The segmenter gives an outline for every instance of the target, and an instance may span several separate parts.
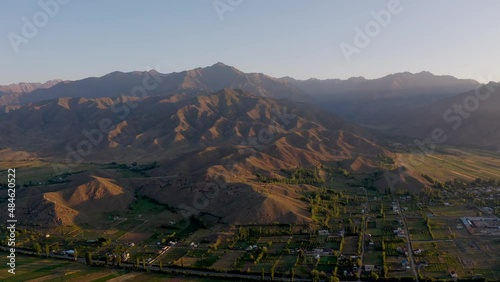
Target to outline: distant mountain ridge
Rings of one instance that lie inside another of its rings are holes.
[[[93,77],[75,81],[66,81],[47,89],[39,89],[21,96],[15,102],[19,104],[24,104],[56,98],[69,98],[73,97],[94,98],[129,96],[135,96],[134,89],[142,86],[146,83],[148,87],[146,96],[167,96],[179,93],[199,93],[200,90],[217,91],[223,88],[240,89],[247,91],[259,96],[273,98],[286,98],[298,101],[306,101],[310,97],[296,87],[288,83],[261,73],[243,73],[235,68],[218,62],[212,66],[179,72],[164,74],[154,71],[144,72],[138,71],[126,73],[120,72],[113,72],[101,77]],[[5,105],[0,102],[0,106]]]
[[[23,82],[15,84],[4,85],[0,85],[0,96],[2,92],[4,94],[19,93],[28,93],[38,89],[44,89],[52,87],[59,83],[63,81],[64,80],[58,79],[54,79],[56,80],[50,80],[44,83],[29,83]]]
[[[435,130],[438,129],[443,131],[442,143],[475,146],[485,149],[500,150],[500,83],[496,83],[490,82],[477,90],[473,90],[457,95],[445,98],[427,107],[424,112],[417,113],[405,123],[401,123],[393,129],[393,133],[397,135],[405,135],[414,138],[427,139],[426,142],[436,142],[431,139]]]
[[[328,79],[322,80],[318,79],[298,80],[289,77],[281,78],[281,79],[297,86],[302,90],[315,97],[332,97],[349,98],[350,95],[359,95],[371,97],[409,95],[413,95],[426,94],[426,92],[432,92],[447,95],[460,93],[474,88],[481,83],[471,79],[460,79],[447,75],[435,75],[427,71],[423,71],[418,73],[405,72],[392,74],[379,78],[373,79],[367,79],[363,77],[352,77],[346,80],[336,79]]]
[[[424,115],[428,108],[441,101],[480,87],[480,83],[471,79],[460,79],[446,75],[436,75],[425,71],[417,73],[404,72],[392,74],[376,79],[367,79],[363,77],[353,77],[345,80],[337,79],[321,80],[317,79],[299,80],[290,77],[276,78],[260,73],[246,73],[220,62],[210,66],[164,74],[155,71],[113,72],[101,77],[91,77],[74,81],[50,81],[44,84],[19,84],[3,88],[9,91],[21,91],[0,96],[0,112],[8,112],[30,103],[36,103],[52,99],[70,98],[87,99],[114,98],[140,99],[152,96],[194,98],[200,95],[206,95],[224,88],[239,89],[259,97],[305,102],[334,113],[343,118],[370,128],[406,135],[401,129],[404,125],[413,121],[415,116]]]
[[[398,126],[400,122],[407,120],[418,112],[422,112],[436,101],[474,89],[480,86],[479,82],[469,79],[460,79],[450,76],[438,76],[428,72],[412,73],[405,72],[388,75],[377,79],[366,79],[362,77],[355,77],[345,80],[335,79],[319,80],[315,79],[303,80],[293,80],[289,78],[284,79],[315,98],[315,103],[322,108],[336,113],[342,117],[367,126],[382,128],[391,128]]]
[[[362,77],[354,77],[346,80],[336,79],[317,80],[319,79],[297,80],[290,77],[276,78],[260,73],[245,73],[233,67],[219,62],[211,66],[184,71],[164,74],[155,71],[113,72],[101,77],[91,77],[78,80],[53,83],[48,82],[42,86],[35,84],[19,85],[15,87],[4,87],[8,93],[20,93],[6,99],[0,99],[0,106],[23,104],[56,98],[71,97],[94,98],[128,96],[133,96],[134,87],[143,85],[146,79],[150,85],[156,85],[147,90],[147,95],[153,96],[160,95],[167,96],[179,93],[199,93],[200,90],[217,91],[222,88],[241,89],[262,97],[277,98],[286,98],[297,101],[306,101],[320,105],[325,105],[339,99],[353,101],[357,99],[365,100],[419,95],[420,96],[436,95],[440,97],[464,92],[473,89],[479,84],[476,80],[458,79],[451,76],[437,76],[427,72],[422,72],[415,74],[407,72],[393,74],[377,79],[366,79]]]

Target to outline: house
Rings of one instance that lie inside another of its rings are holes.
[[[458,278],[458,276],[456,272],[455,271],[451,271],[450,274],[451,277],[454,278]]]
[[[375,266],[373,265],[366,265],[364,266],[365,270],[365,271],[370,272],[375,270]]]
[[[327,230],[318,230],[318,235],[321,236],[326,236],[330,235],[330,232]]]
[[[409,263],[408,260],[404,259],[401,261],[401,264],[404,266],[408,266]]]
[[[323,248],[315,248],[313,251],[313,253],[318,254],[323,253]]]
[[[125,251],[125,253],[124,251],[121,255],[121,259],[124,263],[125,262],[130,258],[130,254],[129,253]]]
[[[419,261],[421,262],[417,262],[417,264],[418,268],[422,268],[427,267],[430,265],[425,261]]]
[[[418,255],[422,253],[424,251],[421,249],[416,249],[416,251],[415,249],[413,253],[416,255]]]
[[[402,228],[396,228],[398,229],[392,231],[394,232],[393,233],[398,235],[396,236],[402,238],[405,237],[405,233],[404,230],[400,229]]]
[[[489,213],[490,213],[490,214],[494,212],[494,210],[492,208],[488,207],[484,207],[483,210],[484,212]]]

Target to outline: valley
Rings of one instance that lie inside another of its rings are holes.
[[[120,194],[112,193],[118,183],[149,183],[153,180],[172,178],[155,176],[155,166],[150,163],[126,164],[114,164],[84,163],[75,168],[75,172],[62,177],[52,175],[50,162],[29,160],[15,162],[18,168],[19,194],[31,189],[57,191],[57,187],[77,182],[87,174],[99,180],[105,192],[96,189],[84,190],[95,195],[102,194],[101,200],[113,204],[113,210],[107,210],[93,202],[89,207],[71,201],[75,194],[64,203],[64,188],[57,200],[64,208],[76,209],[75,220],[52,225],[40,224],[33,228],[20,222],[17,247],[39,256],[74,256],[67,252],[76,250],[83,263],[90,254],[93,267],[75,273],[102,273],[107,265],[108,277],[123,275],[123,279],[163,272],[182,271],[204,271],[204,276],[222,278],[230,273],[238,274],[241,279],[260,280],[261,276],[279,281],[318,279],[331,279],[332,274],[343,280],[384,278],[388,281],[405,279],[414,280],[424,277],[448,280],[452,271],[461,278],[482,277],[489,280],[499,279],[500,275],[496,254],[500,249],[500,234],[472,230],[464,224],[462,218],[497,218],[500,192],[500,178],[492,171],[487,179],[478,180],[482,170],[495,165],[496,155],[487,151],[454,147],[447,147],[421,160],[398,152],[395,156],[396,163],[405,162],[427,176],[431,189],[426,189],[417,194],[410,194],[403,190],[383,190],[368,185],[375,176],[370,172],[358,172],[335,165],[324,165],[269,172],[272,177],[257,173],[246,177],[244,182],[253,186],[257,193],[271,199],[284,196],[302,203],[304,222],[295,219],[287,224],[283,217],[274,223],[272,217],[267,223],[231,221],[210,204],[199,210],[185,209],[185,205],[167,204],[142,189],[122,186]],[[75,224],[82,213],[98,216],[83,224]],[[118,201],[123,193],[131,196],[120,211]],[[74,264],[61,263],[55,267],[80,267]],[[221,195],[215,195],[210,201],[218,202]],[[454,178],[447,177],[454,172],[461,172]],[[266,210],[259,217],[266,219]],[[181,180],[172,185],[183,185]],[[33,261],[32,255],[25,258]]]
[[[2,220],[16,217],[16,231],[1,226],[2,251],[8,252],[9,236],[15,236],[17,254],[33,271],[24,268],[16,280],[48,281],[63,274],[70,281],[134,281],[141,278],[160,282],[175,276],[180,281],[258,280],[293,281],[492,281],[500,280],[498,217],[500,213],[500,156],[496,147],[495,109],[499,97],[494,90],[488,102],[462,120],[462,126],[450,131],[440,114],[456,101],[462,101],[477,89],[498,89],[497,84],[478,86],[477,82],[423,73],[399,73],[378,79],[320,80],[301,81],[243,72],[221,63],[206,67],[166,75],[155,71],[126,73],[114,72],[99,78],[4,87],[0,116],[0,189],[16,199],[1,198]],[[442,142],[426,143],[436,128],[442,128],[451,137]],[[9,168],[15,168],[15,184],[9,183]],[[135,85],[142,85],[145,94],[138,97]]]

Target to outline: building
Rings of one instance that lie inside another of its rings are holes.
[[[365,271],[370,272],[375,270],[375,266],[373,265],[366,265],[364,266],[365,270]]]
[[[130,254],[129,253],[125,251],[125,253],[124,251],[121,255],[121,259],[124,263],[125,262],[130,258]]]
[[[416,249],[416,251],[415,249],[413,253],[416,255],[418,255],[422,253],[424,251],[421,249]]]
[[[321,236],[329,236],[330,234],[331,233],[327,230],[318,230],[318,235]]]

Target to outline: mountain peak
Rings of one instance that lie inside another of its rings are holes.
[[[234,70],[238,70],[235,67],[231,66],[228,65],[221,62],[218,62],[212,65],[201,69],[213,69],[220,70],[225,69]]]
[[[63,80],[59,79],[55,79],[53,80],[49,80],[43,83],[33,82],[22,82],[15,84],[11,84],[3,86],[0,85],[0,92],[7,93],[28,93],[33,91],[39,89],[49,88],[63,81]]]
[[[210,67],[231,67],[221,62],[218,62],[214,64]]]

